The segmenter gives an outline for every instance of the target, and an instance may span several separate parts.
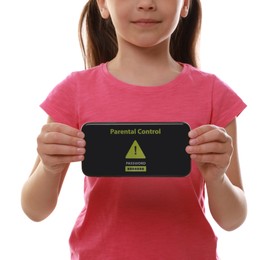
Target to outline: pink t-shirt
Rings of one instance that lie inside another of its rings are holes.
[[[204,180],[193,162],[190,175],[183,178],[118,178],[107,178],[85,177],[84,186],[85,205],[76,222],[70,238],[71,256],[73,260],[137,260],[209,260],[218,259],[216,251],[217,239],[204,214]],[[149,87],[136,86],[122,82],[115,78],[108,72],[107,64],[102,64],[91,69],[73,73],[55,87],[41,106],[54,120],[80,129],[85,122],[175,122],[182,121],[186,122],[193,128],[205,124],[214,124],[225,128],[246,106],[233,90],[215,76],[198,70],[187,64],[183,64],[183,70],[177,78],[170,82],[161,86]]]

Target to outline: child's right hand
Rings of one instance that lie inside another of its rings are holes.
[[[44,169],[48,172],[54,174],[60,173],[72,162],[82,161],[84,159],[85,147],[84,133],[79,130],[64,124],[57,123],[53,122],[49,122],[43,126],[40,134],[37,139],[37,143],[38,145],[37,150],[40,158],[43,164]]]

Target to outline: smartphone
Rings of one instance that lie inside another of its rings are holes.
[[[190,155],[186,153],[185,149],[189,142],[188,132],[191,130],[189,126],[186,122],[152,123],[124,123],[120,122],[110,123],[105,123],[99,122],[97,123],[87,123],[82,126],[82,130],[85,134],[86,148],[85,158],[82,164],[82,170],[84,174],[88,176],[109,177],[182,177],[186,176],[190,173],[191,165]]]

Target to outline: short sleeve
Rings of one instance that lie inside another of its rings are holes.
[[[225,83],[216,77],[214,76],[213,86],[212,91],[212,110],[211,123],[222,127],[225,127],[236,117],[246,108],[246,105],[240,97]]]
[[[78,127],[77,120],[77,113],[76,104],[77,106],[76,97],[76,90],[74,80],[74,74],[71,74],[64,80],[55,87],[49,94],[45,100],[41,103],[40,107],[54,120],[59,123],[63,123],[76,128]]]

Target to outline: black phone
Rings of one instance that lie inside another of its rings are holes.
[[[82,126],[82,131],[85,133],[86,147],[85,159],[82,163],[82,170],[84,174],[88,176],[109,177],[172,177],[183,177],[189,174],[191,167],[190,155],[186,153],[185,149],[189,142],[188,132],[190,131],[189,125],[184,122],[156,123],[98,123],[87,123]]]

